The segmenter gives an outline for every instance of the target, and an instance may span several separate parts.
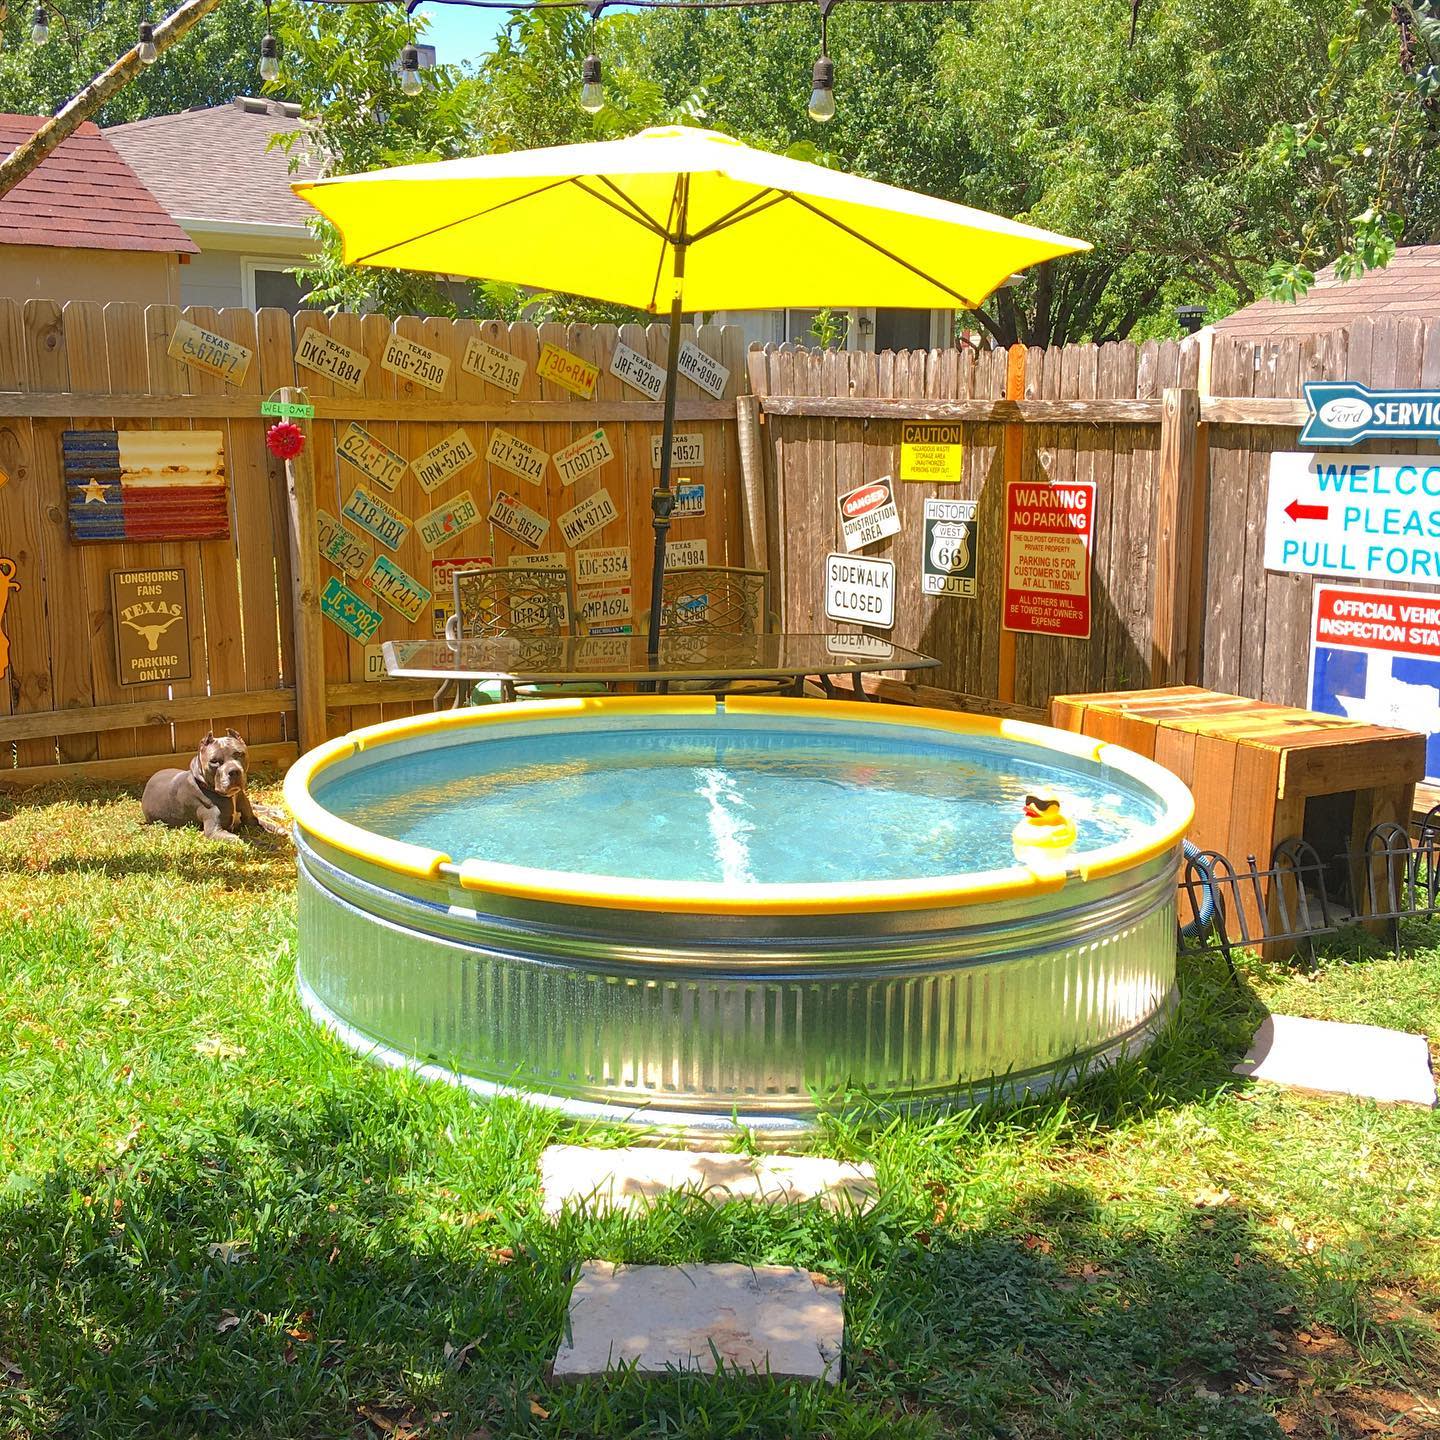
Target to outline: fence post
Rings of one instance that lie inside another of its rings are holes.
[[[323,623],[320,607],[321,570],[317,545],[317,508],[309,424],[299,422],[307,442],[298,454],[285,462],[292,580],[293,647],[299,748],[303,753],[327,739]],[[286,388],[280,391],[282,402],[301,403],[307,399],[303,391]]]
[[[1150,680],[1152,687],[1186,683],[1191,639],[1190,610],[1194,553],[1192,528],[1195,516],[1196,462],[1200,408],[1198,389],[1169,388],[1164,391],[1160,433],[1152,601],[1152,650]]]
[[[763,451],[766,440],[763,430],[759,396],[752,394],[742,394],[736,398],[739,455],[741,471],[743,508],[741,517],[742,559],[744,566],[771,569],[767,528],[767,468]]]
[[[1004,704],[1014,704],[1016,691],[1016,634],[1004,627],[1004,587],[1007,578],[1008,556],[1008,485],[1022,479],[1022,462],[1025,439],[1023,423],[1008,423],[1003,427],[1001,570],[1002,593],[999,612],[998,663],[996,698]],[[1023,344],[1015,344],[1008,348],[1004,399],[1014,401],[1024,400],[1027,350]]]

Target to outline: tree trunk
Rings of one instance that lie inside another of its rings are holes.
[[[0,198],[34,170],[107,101],[125,87],[142,69],[137,44],[97,76],[0,163]],[[153,38],[157,51],[162,52],[178,40],[220,4],[222,0],[187,0],[155,28]]]

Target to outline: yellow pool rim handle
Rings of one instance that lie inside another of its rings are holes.
[[[957,712],[860,702],[818,701],[784,697],[646,696],[574,697],[472,708],[402,718],[360,729],[307,752],[287,771],[283,796],[299,828],[318,842],[411,880],[451,879],[466,891],[544,903],[657,912],[738,915],[860,914],[995,903],[1057,892],[1072,880],[1100,879],[1134,868],[1178,847],[1194,816],[1193,798],[1184,783],[1162,767],[1122,747],[1040,725]],[[1166,807],[1160,824],[1142,838],[1064,859],[1066,868],[1017,865],[999,870],[913,880],[754,886],[741,890],[716,883],[600,877],[468,859],[457,864],[448,854],[379,836],[334,816],[313,798],[312,783],[325,770],[360,753],[428,735],[548,718],[569,719],[592,715],[711,715],[722,709],[732,714],[889,724],[923,731],[993,736],[1109,765],[1159,795]]]

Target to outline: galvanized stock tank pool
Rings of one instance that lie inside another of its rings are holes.
[[[858,1092],[897,1106],[937,1105],[1061,1083],[1080,1066],[1139,1046],[1168,1009],[1176,969],[1175,878],[1192,799],[1174,775],[1124,749],[1046,727],[901,706],[761,698],[640,696],[525,703],[415,717],[358,730],[304,755],[286,778],[286,797],[295,817],[299,876],[299,989],[310,1012],[358,1051],[487,1093],[511,1092],[575,1115],[620,1120],[700,1138],[742,1124],[775,1144],[809,1130],[819,1109]],[[1048,786],[1077,825],[1076,846],[1054,861],[1017,865],[1010,837],[1027,790]]]

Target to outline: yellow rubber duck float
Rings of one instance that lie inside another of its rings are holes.
[[[1012,832],[1012,841],[1018,858],[1024,860],[1028,854],[1052,860],[1075,844],[1077,833],[1075,823],[1063,813],[1059,799],[1048,791],[1026,793],[1024,804],[1024,816]]]

